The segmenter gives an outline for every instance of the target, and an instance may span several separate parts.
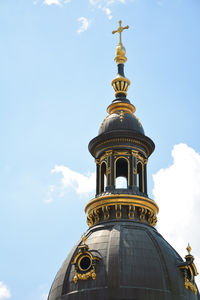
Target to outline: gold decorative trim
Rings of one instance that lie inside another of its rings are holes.
[[[104,220],[108,220],[110,216],[109,211],[109,207],[107,206],[103,206],[102,210],[104,214]]]
[[[196,284],[193,284],[193,283],[188,280],[190,279],[186,279],[184,285],[187,290],[188,288],[195,293],[196,296],[197,294],[197,289]]]
[[[135,206],[133,205],[129,205],[129,211],[128,215],[129,219],[134,220],[134,219],[135,215],[134,217],[135,213]]]
[[[86,238],[86,237],[84,234],[82,237],[82,244],[78,246],[79,251],[78,252],[71,263],[71,264],[75,266],[75,274],[73,278],[74,283],[76,284],[78,280],[86,280],[90,278],[92,278],[94,281],[96,278],[95,265],[97,261],[98,261],[102,258],[93,255],[91,251],[89,249],[88,245],[85,244]],[[89,262],[85,265],[81,266],[81,262],[86,258],[87,258]],[[85,266],[85,268],[82,267]]]
[[[120,204],[116,204],[115,207],[116,215],[116,219],[121,219],[122,215],[121,208],[122,210],[122,205]]]
[[[140,221],[145,222],[154,227],[157,221],[156,216],[159,210],[158,206],[156,205],[154,201],[146,197],[135,195],[123,194],[119,194],[113,195],[106,195],[96,198],[95,198],[86,205],[85,209],[86,215],[88,213],[87,222],[90,227],[98,223],[103,216],[103,221],[109,220],[110,216],[110,211],[112,207],[114,207],[115,213],[115,219],[122,219],[122,207],[126,208],[126,217],[131,220],[134,220],[135,216],[135,210],[137,209]]]
[[[185,257],[185,262],[181,262],[181,264],[177,267],[183,272],[184,280],[184,285],[186,289],[189,289],[196,294],[197,294],[197,287],[195,281],[195,276],[199,275],[198,274],[196,267],[194,263],[194,258],[191,254],[191,248],[188,242],[188,245],[186,249],[188,252],[188,253]]]
[[[133,205],[141,207],[148,209],[152,211],[157,215],[158,211],[159,213],[159,208],[155,202],[149,198],[137,195],[123,194],[113,194],[111,195],[106,195],[96,198],[95,198],[88,203],[85,208],[85,213],[89,213],[91,209],[96,209],[102,206],[103,205],[113,205],[117,204],[128,205]]]
[[[134,106],[130,103],[127,103],[120,102],[116,103],[113,103],[108,106],[107,111],[110,114],[117,112],[115,111],[120,111],[122,110],[133,115],[136,110]]]
[[[86,280],[90,278],[90,277],[94,280],[96,279],[96,275],[94,267],[93,266],[92,270],[91,270],[88,272],[83,274],[76,272],[74,277],[73,280],[75,284],[76,284],[78,280]]]
[[[116,78],[112,80],[112,84],[115,83],[119,83],[119,81],[123,81],[129,85],[131,84],[129,80],[130,79],[128,79],[125,77],[119,76],[121,77],[116,77]]]
[[[127,97],[127,92],[129,85],[130,87],[130,82],[127,78],[120,76],[122,77],[116,77],[116,78],[112,80],[111,84],[113,87],[115,91],[115,96],[116,96],[120,93],[124,93]]]
[[[147,154],[142,150],[139,148],[127,145],[113,145],[112,148],[117,148],[118,149],[120,147],[127,149],[128,148],[133,149],[131,148],[137,149],[139,149],[137,150],[141,152],[145,155]],[[103,150],[110,148],[110,146],[106,147],[104,147]]]
[[[113,142],[113,144],[116,142],[126,142],[135,143],[140,145],[144,147],[146,151],[146,154],[143,150],[136,147],[135,147],[128,145],[112,145],[113,148],[114,147],[124,147],[132,149],[138,149],[138,151],[143,153],[145,157],[150,155],[149,151],[146,145],[138,140],[129,138],[112,138],[114,139],[109,139],[95,146],[94,151],[95,153],[96,151],[96,149],[103,145],[108,143]],[[106,150],[104,149],[109,149],[112,146],[110,146],[109,146],[102,149]]]
[[[124,116],[124,111],[120,111],[120,122],[123,122]]]
[[[129,157],[130,153],[129,151],[121,151],[115,150],[114,153],[114,155],[128,155]]]

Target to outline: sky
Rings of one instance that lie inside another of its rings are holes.
[[[97,135],[101,122],[107,116],[106,109],[114,98],[111,82],[117,71],[114,59],[118,38],[110,33],[117,28],[120,18],[123,26],[129,25],[122,38],[128,60],[125,66],[125,75],[132,81],[127,96],[136,107],[136,116],[140,119],[146,134],[155,142],[156,148],[148,162],[148,194],[159,206],[158,224],[156,228],[184,258],[188,241],[191,246],[197,268],[200,272],[200,248],[199,229],[200,203],[200,145],[199,141],[200,47],[200,0],[23,0],[0,0],[0,101],[1,105],[0,116],[1,145],[0,150],[0,233],[1,237],[0,276],[0,300],[10,299],[17,300],[46,300],[52,282],[58,270],[73,246],[87,229],[84,207],[95,195],[95,162],[88,150],[88,142]],[[200,280],[197,276],[196,280],[200,288]]]

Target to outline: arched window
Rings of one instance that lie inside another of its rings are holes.
[[[105,188],[107,184],[106,169],[106,163],[102,163],[101,166],[101,179],[100,192],[104,192],[105,190]]]
[[[137,187],[138,187],[140,192],[143,192],[142,176],[142,165],[143,164],[139,163],[137,165]]]
[[[115,184],[115,188],[128,188],[128,161],[126,159],[120,158],[116,161],[116,173]]]

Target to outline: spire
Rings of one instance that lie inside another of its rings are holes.
[[[112,221],[128,220],[134,222],[141,222],[151,226],[155,226],[157,219],[158,207],[152,199],[148,198],[147,191],[147,165],[148,159],[155,147],[153,141],[145,135],[141,123],[134,114],[135,108],[126,97],[130,81],[124,76],[124,63],[127,61],[125,49],[122,44],[122,33],[128,26],[122,27],[120,20],[118,29],[111,33],[119,33],[119,43],[117,47],[115,60],[118,67],[118,73],[116,77],[112,82],[116,97],[108,107],[107,111],[109,115],[103,120],[98,135],[89,142],[89,152],[94,156],[96,164],[96,196],[86,206],[85,211],[87,215],[87,222],[90,227],[102,223]],[[118,184],[121,178],[123,181],[123,185]]]
[[[115,91],[115,96],[118,98],[126,98],[127,94],[127,91],[130,84],[130,81],[125,77],[124,72],[124,64],[127,60],[126,56],[126,52],[125,48],[122,43],[122,33],[124,30],[129,28],[129,26],[121,27],[122,21],[119,21],[119,26],[117,30],[112,31],[112,34],[119,33],[119,43],[117,47],[116,48],[116,55],[115,60],[117,64],[118,68],[118,72],[117,76],[111,83]]]

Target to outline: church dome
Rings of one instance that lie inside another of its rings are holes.
[[[118,111],[116,112],[111,114],[106,117],[103,121],[100,128],[98,133],[99,135],[105,133],[112,131],[127,130],[134,131],[136,132],[144,135],[144,131],[142,126],[140,122],[135,116],[123,111]]]
[[[95,159],[96,169],[96,196],[85,206],[85,211],[89,228],[82,238],[72,250],[58,272],[49,293],[48,300],[200,300],[198,289],[195,282],[195,278],[198,274],[189,244],[187,248],[188,253],[183,260],[179,255],[155,229],[159,209],[155,201],[148,197],[147,186],[147,168],[148,160],[155,147],[153,141],[145,135],[141,124],[135,115],[135,107],[126,97],[130,81],[124,76],[125,50],[121,41],[121,34],[124,29],[128,29],[128,26],[122,27],[119,20],[119,28],[112,33],[119,32],[120,40],[116,53],[115,60],[117,64],[118,74],[112,82],[116,97],[107,108],[108,115],[102,123],[97,136],[92,139],[89,144],[89,151]]]
[[[178,267],[183,261],[176,251],[168,244],[155,228],[141,223],[123,221],[119,222],[110,222],[92,227],[87,233],[86,242],[89,250],[100,258],[96,264],[95,269],[96,277],[74,282],[75,267],[73,262],[78,253],[81,242],[73,249],[59,271],[52,286],[48,300],[75,300],[79,299],[83,300],[118,299],[129,300],[145,299],[152,300],[160,299],[169,300],[178,300],[197,299],[198,296],[190,290],[184,287],[182,274]]]

